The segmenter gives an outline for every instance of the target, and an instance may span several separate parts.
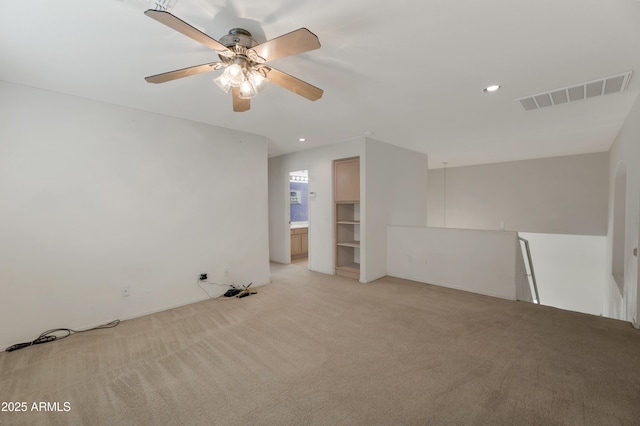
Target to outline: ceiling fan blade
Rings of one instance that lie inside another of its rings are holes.
[[[147,77],[146,76],[145,80],[150,83],[161,83],[178,79],[202,73],[214,71],[222,67],[224,63],[218,62],[209,63],[181,69],[168,72]]]
[[[266,76],[268,80],[290,91],[306,98],[312,101],[314,101],[321,98],[323,94],[323,90],[283,72],[269,66],[269,70]]]
[[[239,97],[240,91],[240,87],[232,87],[233,105],[233,112],[242,112],[246,111],[250,109],[250,99],[242,99]]]
[[[321,46],[317,36],[304,27],[258,45],[253,48],[257,55],[266,61],[270,61],[284,57],[293,55],[317,49]]]
[[[231,53],[228,48],[219,42],[168,12],[150,9],[144,12],[144,14],[194,40],[215,51],[228,51]]]

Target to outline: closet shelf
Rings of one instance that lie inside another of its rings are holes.
[[[359,272],[360,270],[360,264],[358,263],[350,263],[340,266],[336,267],[337,270],[342,270],[348,272]]]
[[[347,241],[343,242],[338,242],[337,245],[339,246],[348,247],[359,248],[360,246],[360,241]]]

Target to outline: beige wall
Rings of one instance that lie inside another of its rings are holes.
[[[500,229],[502,222],[507,230],[529,232],[592,235],[607,235],[608,153],[589,154],[451,168],[446,170],[446,227],[476,229]],[[435,227],[444,226],[444,169],[435,169],[429,171],[428,202],[428,225]]]
[[[269,282],[267,196],[267,138],[137,110],[12,84],[0,82],[0,324],[0,348],[32,338],[52,327],[86,328],[116,319],[125,319],[207,298],[197,284],[199,274],[207,272],[211,280],[219,280],[227,268],[236,283],[260,285]],[[130,297],[120,297],[123,286],[130,287]]]

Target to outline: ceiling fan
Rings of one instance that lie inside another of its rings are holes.
[[[274,83],[290,91],[313,101],[321,98],[324,93],[321,89],[274,68],[265,62],[317,49],[321,47],[318,38],[306,28],[302,28],[260,44],[253,39],[250,32],[241,28],[233,28],[218,41],[166,11],[154,10],[146,10],[146,15],[215,51],[220,60],[151,76],[144,78],[148,83],[162,83],[189,76],[218,70],[224,68],[224,72],[213,81],[227,93],[231,90],[233,101],[233,111],[242,112],[250,109],[250,99],[265,88],[267,81]]]

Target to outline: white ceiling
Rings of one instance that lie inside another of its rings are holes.
[[[158,85],[144,82],[146,76],[217,60],[216,53],[144,15],[147,0],[0,0],[0,80],[6,81],[263,135],[270,139],[269,153],[276,155],[356,138],[371,130],[375,139],[429,154],[431,167],[464,165],[604,151],[608,150],[640,91],[640,2],[632,0],[400,0],[375,2],[364,0],[178,0],[172,13],[218,40],[233,26],[250,30],[259,43],[305,26],[318,36],[322,45],[320,49],[269,63],[324,90],[324,97],[314,103],[274,85],[253,99],[250,112],[232,113],[231,98],[211,81],[218,73],[206,73]],[[634,71],[627,91],[526,113],[515,99],[628,71]],[[491,83],[505,86],[495,94],[483,94],[482,89]],[[309,140],[302,145],[297,139],[302,136]]]

